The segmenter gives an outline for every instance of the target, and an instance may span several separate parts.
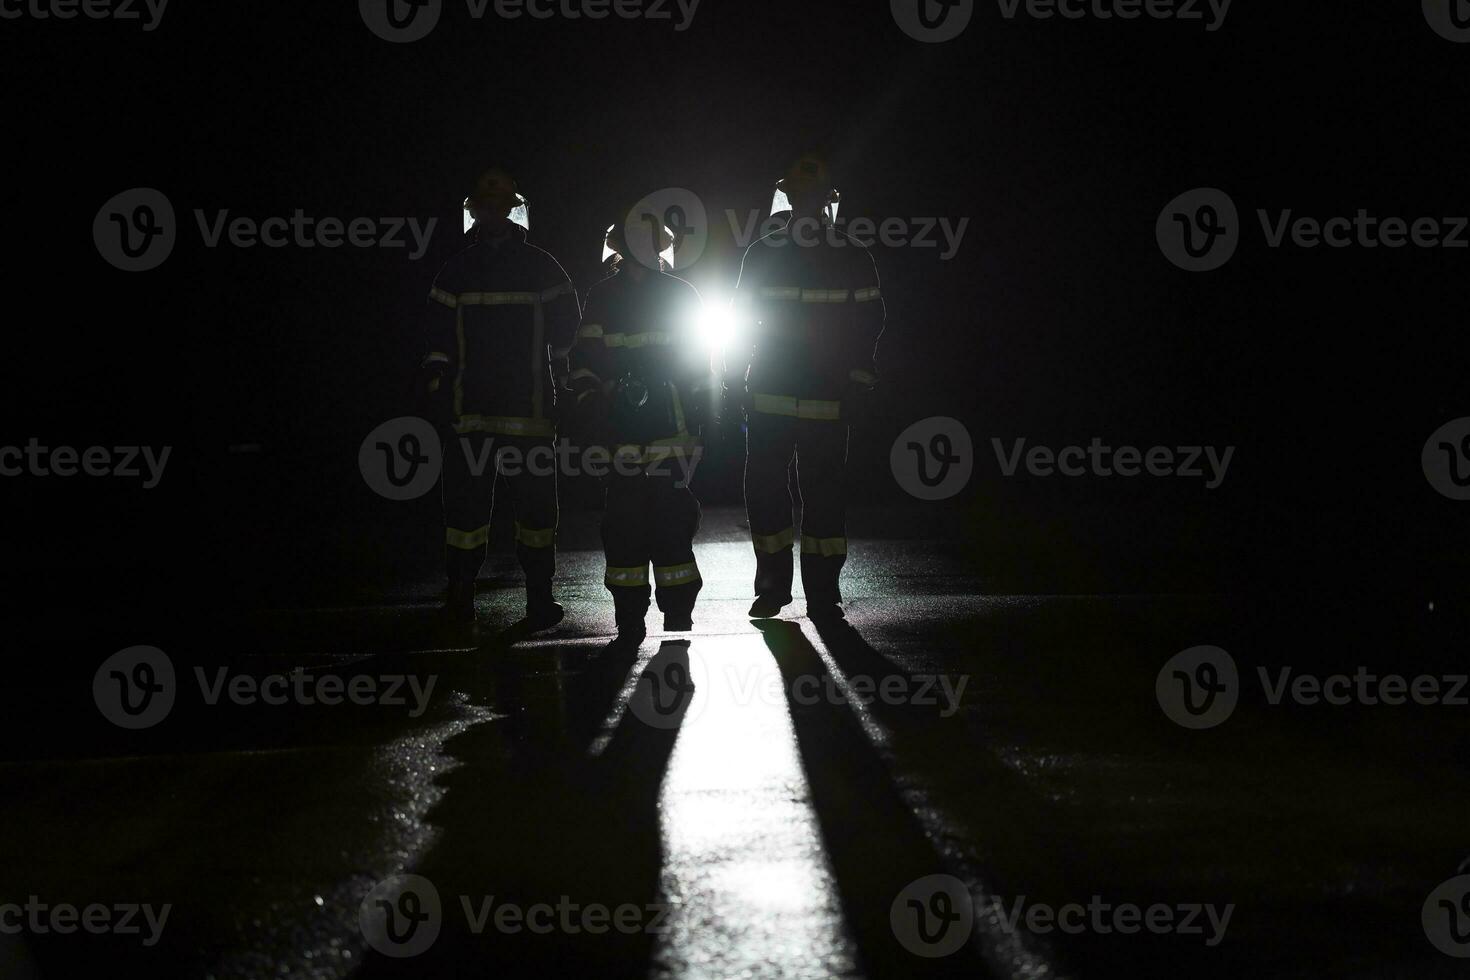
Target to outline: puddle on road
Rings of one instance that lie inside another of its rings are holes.
[[[377,785],[382,803],[366,816],[372,826],[356,853],[348,854],[359,871],[325,890],[304,889],[279,899],[253,917],[243,937],[249,948],[228,952],[206,975],[214,979],[281,976],[314,980],[341,980],[361,965],[366,947],[359,930],[358,913],[361,901],[378,881],[414,867],[434,843],[438,830],[425,822],[428,813],[446,794],[438,779],[463,764],[444,753],[444,744],[475,726],[502,717],[483,707],[471,705],[463,695],[456,695],[456,718],[400,737],[375,750],[362,781]]]

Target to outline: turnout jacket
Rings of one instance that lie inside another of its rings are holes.
[[[867,248],[836,228],[825,225],[805,242],[787,227],[752,243],[745,256],[735,296],[736,309],[750,330],[729,364],[731,370],[743,370],[749,410],[759,413],[822,420],[841,420],[843,398],[854,390],[871,388],[876,382],[875,351],[884,326],[885,313],[876,266]]]
[[[554,437],[556,380],[566,375],[565,361],[579,321],[578,297],[566,273],[550,254],[525,242],[526,230],[509,222],[501,230],[486,235],[447,262],[436,277],[428,299],[427,352],[421,366],[441,375],[441,384],[447,385],[454,427],[457,433],[483,432],[507,435]]]
[[[701,301],[696,289],[682,278],[649,270],[640,279],[623,270],[595,285],[588,293],[585,311],[570,358],[568,385],[581,405],[591,406],[600,429],[620,452],[636,451],[646,461],[689,453],[699,446],[700,427],[713,416],[711,400],[716,394],[709,354],[697,328]]]

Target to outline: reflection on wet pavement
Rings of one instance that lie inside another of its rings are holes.
[[[780,684],[779,671],[757,636],[697,637],[689,655],[700,663],[692,702],[682,723],[659,799],[665,854],[661,880],[662,899],[675,904],[670,930],[656,946],[655,975],[672,977],[741,976],[835,977],[855,974],[854,947],[845,927],[785,702],[767,695]]]

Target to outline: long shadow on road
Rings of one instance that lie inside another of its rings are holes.
[[[433,882],[443,909],[443,930],[428,952],[400,961],[369,953],[364,976],[646,976],[654,939],[661,850],[657,805],[660,785],[678,730],[650,728],[625,713],[597,756],[587,750],[639,660],[638,648],[616,643],[606,646],[567,644],[525,652],[498,649],[477,655],[455,680],[471,690],[474,701],[487,696],[504,719],[469,729],[446,744],[446,753],[461,764],[438,780],[446,795],[427,817],[441,831],[436,845],[414,872]]]
[[[827,666],[795,622],[771,620],[756,623],[781,672],[806,775],[845,914],[857,941],[863,967],[869,976],[975,976],[979,965],[973,955],[926,959],[901,945],[890,920],[890,910],[897,897],[915,880],[947,870],[896,788],[855,713],[835,698]],[[884,675],[894,670],[884,661]]]

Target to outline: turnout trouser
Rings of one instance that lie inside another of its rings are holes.
[[[758,596],[790,601],[793,573],[792,549],[796,538],[788,474],[794,456],[803,513],[800,539],[802,579],[809,605],[841,602],[839,576],[847,554],[843,484],[848,442],[848,425],[840,420],[808,419],[752,411],[748,418],[745,490],[747,510],[757,562],[755,591]]]
[[[655,591],[659,609],[667,616],[681,619],[690,617],[703,582],[693,554],[693,541],[700,522],[700,507],[691,490],[672,475],[632,475],[617,473],[609,478],[602,532],[607,567],[604,584],[613,595],[619,629],[640,626],[648,608],[651,593]]]
[[[446,438],[442,482],[446,535],[446,569],[451,586],[472,584],[485,560],[496,476],[502,474],[514,501],[516,556],[526,576],[528,595],[548,596],[555,567],[555,533],[558,520],[554,444],[552,438],[470,433]]]

